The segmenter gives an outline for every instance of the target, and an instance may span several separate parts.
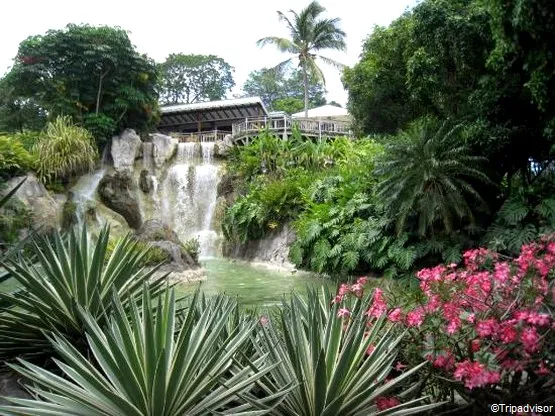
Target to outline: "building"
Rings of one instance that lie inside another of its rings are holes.
[[[289,116],[283,112],[268,112],[259,97],[248,97],[243,98],[197,103],[173,105],[161,107],[161,118],[157,128],[161,133],[174,135],[184,141],[209,141],[220,140],[229,135],[233,141],[243,143],[247,142],[261,131],[266,129],[285,138],[290,133],[293,126],[297,125],[303,136],[315,138],[330,137],[342,135],[351,135],[348,115],[344,109],[328,105],[310,110],[308,118],[304,118],[304,112]]]

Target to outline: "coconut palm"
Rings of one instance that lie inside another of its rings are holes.
[[[303,74],[304,96],[304,105],[305,117],[308,117],[308,84],[309,74],[325,84],[325,80],[322,72],[315,60],[319,57],[324,63],[329,64],[340,69],[344,66],[332,59],[317,54],[320,50],[327,49],[346,51],[345,34],[338,26],[340,22],[340,18],[318,18],[326,9],[316,1],[312,1],[308,6],[299,13],[290,9],[293,19],[289,19],[282,11],[277,12],[280,20],[285,22],[290,32],[290,38],[274,37],[266,37],[257,41],[257,45],[261,47],[270,44],[274,45],[282,52],[296,55]],[[274,68],[278,69],[289,65],[293,57],[279,64]]]
[[[414,220],[420,235],[432,234],[438,230],[450,232],[454,229],[455,222],[472,225],[477,207],[486,209],[486,204],[473,185],[478,183],[492,184],[484,171],[485,158],[471,155],[461,136],[463,125],[454,126],[447,122],[440,123],[433,118],[424,118],[412,123],[406,130],[399,133],[391,142],[386,145],[384,155],[377,164],[376,171],[383,179],[379,185],[378,196],[396,222],[397,233],[401,235],[410,219]]]

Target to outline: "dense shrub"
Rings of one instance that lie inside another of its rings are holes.
[[[200,253],[201,249],[200,246],[200,242],[198,238],[192,238],[188,240],[181,244],[181,249],[185,252],[197,263],[198,263]]]
[[[57,179],[67,180],[72,176],[91,171],[94,167],[98,158],[98,151],[92,135],[86,130],[73,124],[69,117],[58,117],[55,121],[48,123],[45,130],[41,135],[40,138],[33,148],[33,152],[37,160],[36,169],[40,179],[44,182],[48,182]]]
[[[18,137],[6,136],[0,136],[0,177],[7,177],[26,172],[33,169],[35,162],[34,158],[17,138]]]
[[[246,195],[238,199],[225,213],[222,225],[225,237],[229,239],[242,242],[262,238],[269,232],[293,220],[302,210],[304,206],[304,201],[302,197],[302,190],[307,186],[311,179],[310,175],[305,170],[292,169],[285,177],[279,180],[261,178],[252,185]]]
[[[437,266],[421,270],[417,275],[420,283],[420,291],[410,298],[400,293],[385,293],[380,289],[375,289],[373,302],[368,311],[368,315],[378,317],[383,316],[408,328],[409,334],[403,355],[411,364],[425,358],[431,362],[434,370],[428,386],[441,399],[450,397],[453,389],[479,412],[487,412],[491,403],[529,404],[554,402],[555,384],[553,317],[554,308],[555,235],[550,235],[522,247],[518,258],[510,259],[482,248],[464,252],[464,264],[459,267],[455,264]],[[341,304],[350,292],[356,295],[360,287],[343,285],[334,301]]]

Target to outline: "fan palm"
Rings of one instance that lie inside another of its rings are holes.
[[[416,121],[386,145],[384,155],[377,164],[376,173],[383,178],[378,187],[378,196],[396,222],[398,236],[404,231],[409,218],[414,218],[417,222],[418,233],[423,236],[429,233],[433,234],[439,224],[446,232],[451,232],[456,221],[466,220],[471,225],[474,221],[475,207],[486,207],[482,198],[472,184],[478,182],[490,184],[490,180],[483,171],[484,158],[470,154],[461,137],[463,126],[459,124],[454,127],[447,122],[439,123],[436,119],[424,118]]]
[[[277,11],[280,21],[285,22],[290,32],[290,38],[274,37],[266,37],[257,41],[257,45],[261,47],[271,44],[276,46],[282,52],[297,55],[303,76],[305,117],[308,117],[308,78],[309,74],[325,84],[325,80],[322,71],[316,63],[316,58],[320,58],[324,63],[329,64],[340,69],[344,66],[334,60],[317,54],[319,50],[328,49],[346,51],[345,32],[338,27],[340,18],[318,18],[326,9],[316,1],[312,1],[308,6],[299,13],[290,9],[293,19],[289,19],[282,11]],[[278,69],[290,64],[292,57],[274,67]]]

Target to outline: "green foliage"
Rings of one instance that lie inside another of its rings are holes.
[[[250,188],[248,194],[238,199],[226,212],[222,224],[223,232],[227,239],[243,242],[262,238],[270,231],[279,227],[295,218],[302,209],[304,202],[302,198],[301,191],[310,179],[303,171],[295,171],[279,181],[265,181],[261,180]]]
[[[18,138],[17,136],[4,136],[0,135],[0,177],[9,177],[19,174],[23,174],[33,169],[35,162],[35,158],[31,155]]]
[[[304,90],[302,74],[302,70],[296,68],[292,68],[291,65],[285,65],[275,68],[264,68],[250,73],[242,88],[245,95],[260,97],[268,111],[284,111],[290,114],[297,112],[303,109],[304,105]],[[321,84],[314,77],[309,75],[308,84],[309,107],[317,107],[326,104],[325,91]]]
[[[20,232],[25,229],[30,227],[32,222],[31,218],[32,211],[21,202],[10,198],[0,209],[0,248],[17,242],[20,238]]]
[[[349,93],[349,108],[355,119],[355,124],[362,133],[393,133],[405,127],[408,122],[428,114],[446,117],[460,117],[472,110],[471,96],[477,88],[481,76],[487,72],[485,63],[489,47],[492,43],[487,12],[475,0],[427,0],[421,2],[396,20],[387,27],[376,27],[364,44],[360,63],[345,71],[343,82]]]
[[[223,59],[213,55],[196,55],[172,54],[159,66],[161,79],[161,99],[164,104],[192,103],[206,101],[211,101],[223,99],[227,93],[234,87],[233,73],[234,69]]]
[[[155,87],[157,72],[153,61],[137,52],[129,40],[127,32],[121,29],[104,26],[96,27],[85,25],[69,25],[61,30],[51,30],[43,35],[32,36],[20,43],[14,65],[7,76],[15,98],[24,103],[32,103],[47,112],[50,119],[59,115],[71,116],[75,122],[92,130],[98,143],[102,145],[114,133],[125,128],[133,128],[140,131],[147,129],[156,118],[157,98]]]
[[[425,398],[419,398],[414,387],[415,374],[425,363],[394,377],[392,368],[396,358],[396,348],[403,336],[394,336],[384,319],[369,322],[365,314],[368,307],[368,299],[358,300],[347,312],[350,316],[344,317],[340,314],[338,305],[328,306],[332,295],[328,292],[309,291],[307,301],[294,293],[290,302],[281,309],[278,324],[283,331],[283,337],[278,336],[272,324],[263,326],[255,346],[259,356],[267,355],[275,365],[270,372],[270,377],[260,385],[268,394],[279,388],[292,386],[292,391],[277,404],[274,413],[281,415],[372,415],[377,413],[376,400],[380,395],[388,396],[395,392],[403,402],[390,410],[391,414],[411,414],[428,410],[438,405],[420,405]],[[371,345],[374,349],[368,352]]]
[[[462,138],[462,125],[451,126],[448,122],[440,123],[433,119],[421,119],[399,134],[385,146],[385,152],[378,164],[376,171],[383,179],[379,183],[377,196],[383,203],[389,216],[396,219],[396,231],[399,236],[406,230],[415,231],[421,236],[427,236],[445,232],[450,233],[462,224],[474,225],[475,211],[488,209],[475,187],[476,183],[490,184],[490,181],[484,172],[484,158],[471,155]]]
[[[55,121],[48,123],[45,130],[33,149],[33,153],[37,159],[36,170],[39,177],[42,181],[47,182],[57,179],[66,180],[73,176],[92,170],[96,164],[98,157],[98,152],[92,136],[88,131],[83,128],[74,125],[69,117],[58,117]]]
[[[500,71],[523,72],[523,86],[543,116],[544,135],[551,138],[555,138],[555,102],[552,92],[555,87],[555,61],[552,54],[555,41],[555,16],[553,12],[553,6],[551,0],[484,0],[483,2],[491,17],[491,24],[495,46],[489,58],[490,65]]]
[[[156,268],[145,269],[142,264],[147,251],[137,249],[137,242],[129,235],[118,242],[112,252],[108,254],[109,228],[102,229],[96,242],[92,241],[84,225],[81,230],[73,230],[65,237],[54,231],[53,236],[33,235],[30,246],[31,256],[19,258],[13,257],[1,264],[18,283],[21,288],[12,293],[0,293],[0,300],[7,305],[0,313],[0,355],[4,358],[22,354],[43,353],[51,349],[44,335],[53,332],[63,334],[76,346],[83,347],[84,329],[83,310],[102,327],[107,321],[107,317],[113,307],[112,294],[117,294],[125,306],[139,298],[144,283],[155,297],[165,283],[165,277],[151,280]]]
[[[298,13],[291,10],[292,20],[278,10],[279,19],[285,23],[290,34],[290,38],[268,37],[261,39],[257,42],[257,46],[273,45],[281,52],[290,54],[299,59],[299,65],[302,71],[302,76],[304,91],[304,111],[308,112],[309,98],[309,78],[325,83],[323,74],[316,62],[316,58],[337,68],[343,68],[341,64],[317,53],[321,50],[328,49],[346,51],[345,32],[339,28],[340,18],[321,18],[326,9],[314,0],[305,8]],[[292,57],[276,66],[276,70],[290,64]]]
[[[23,130],[23,131],[11,133],[9,136],[15,140],[21,143],[27,151],[31,152],[36,142],[39,140],[41,132],[39,131]]]
[[[166,262],[171,261],[171,255],[166,251],[156,246],[135,238],[134,246],[133,250],[145,253],[140,263],[141,267],[154,267]],[[110,238],[107,247],[106,261],[108,260],[113,252],[123,240],[125,240],[127,237],[121,238]]]
[[[410,14],[405,14],[396,20],[387,28],[375,27],[372,33],[364,43],[361,61],[352,68],[345,68],[343,75],[343,83],[349,94],[348,108],[354,119],[355,128],[360,133],[394,133],[422,111],[411,101],[409,91],[405,88],[406,82],[406,62],[413,47],[412,30],[412,20]]]
[[[41,130],[45,125],[47,116],[46,113],[35,101],[19,96],[14,87],[14,77],[9,74],[0,79],[0,132],[7,132],[11,133],[20,132],[27,130]]]
[[[531,188],[518,186],[504,202],[498,212],[484,239],[489,248],[502,252],[515,257],[520,251],[522,246],[538,239],[541,235],[554,233],[555,229],[555,200],[553,196],[555,192],[555,179],[550,166],[543,171],[537,173]],[[521,178],[517,177],[512,180],[517,184]]]
[[[296,130],[287,141],[266,132],[261,133],[258,138],[248,145],[236,150],[230,160],[229,170],[242,175],[250,186],[245,195],[239,198],[226,212],[223,222],[224,235],[229,239],[245,242],[249,240],[262,238],[271,230],[277,228],[294,219],[306,209],[309,197],[303,193],[313,182],[318,180],[320,173],[329,170],[334,166],[361,166],[367,158],[380,152],[381,147],[372,141],[363,140],[355,142],[345,138],[315,142],[303,139]],[[357,171],[365,178],[366,167]]]
[[[200,242],[198,238],[192,238],[182,243],[181,248],[183,250],[197,263],[198,263],[201,248],[200,247]]]
[[[276,392],[269,398],[256,398],[251,392],[259,380],[274,366],[266,363],[266,354],[251,360],[244,360],[243,354],[256,322],[244,317],[239,320],[233,319],[237,314],[237,303],[222,295],[208,302],[196,295],[185,312],[178,312],[173,290],[156,300],[145,287],[141,304],[132,303],[129,315],[117,297],[112,298],[110,325],[105,327],[97,323],[94,315],[81,310],[82,320],[86,326],[87,342],[92,354],[92,362],[75,348],[69,340],[57,334],[48,337],[63,360],[55,362],[68,380],[25,361],[12,367],[38,386],[34,388],[38,396],[35,400],[9,399],[17,406],[3,406],[2,413],[13,415],[41,415],[53,408],[60,414],[108,415],[202,415],[219,412],[227,414],[259,414],[246,412],[254,408],[262,408],[279,400],[287,390]],[[155,300],[155,310],[150,306]]]

